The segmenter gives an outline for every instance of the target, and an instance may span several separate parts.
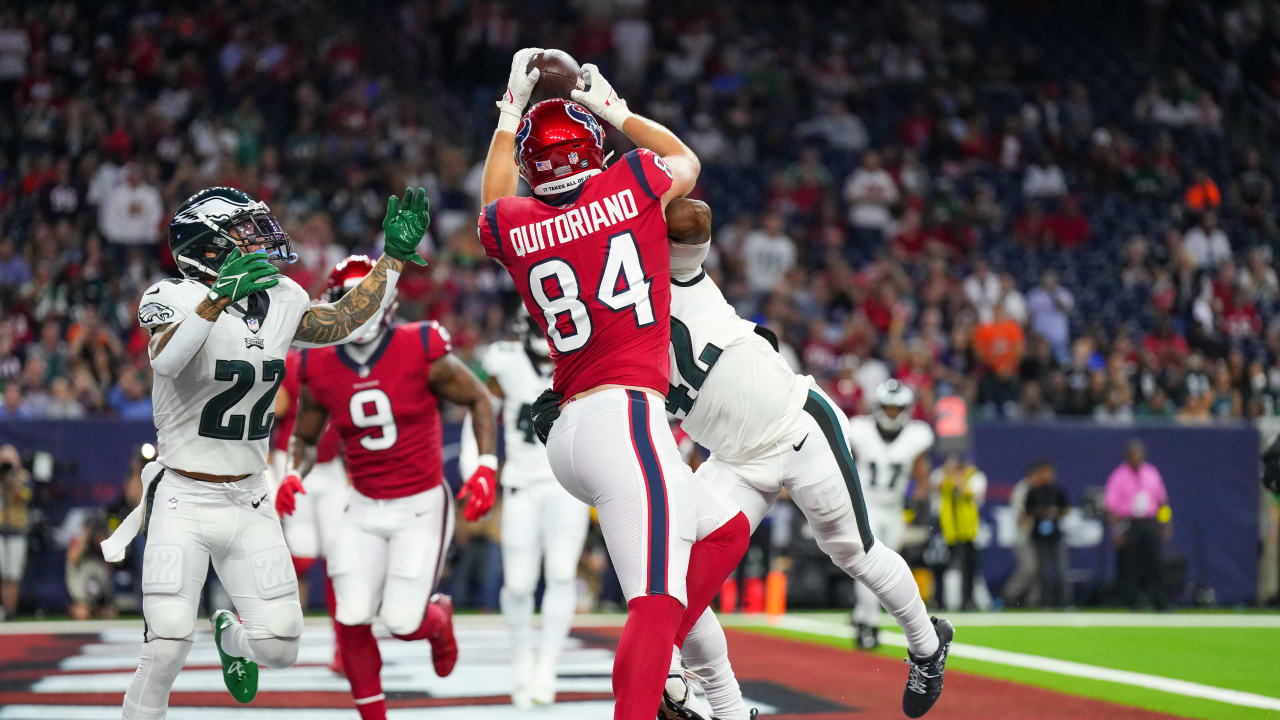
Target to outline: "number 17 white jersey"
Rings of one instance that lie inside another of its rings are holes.
[[[254,474],[266,468],[276,391],[285,377],[285,358],[301,318],[311,305],[305,290],[283,275],[278,285],[237,302],[219,315],[201,348],[175,377],[154,376],[152,394],[154,420],[158,441],[158,462],[176,470],[221,475]],[[208,287],[194,280],[174,278],[157,282],[142,295],[138,312],[141,326],[148,329],[179,322],[193,313],[208,291]]]
[[[911,480],[916,459],[932,447],[935,434],[928,424],[919,420],[911,420],[890,440],[885,440],[872,416],[858,416],[849,419],[849,444],[855,458],[863,495],[868,505],[901,512],[905,504],[905,495]]]

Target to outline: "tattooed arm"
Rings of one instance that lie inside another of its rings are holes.
[[[380,309],[388,304],[404,262],[384,254],[375,265],[373,270],[355,287],[334,303],[323,303],[311,306],[302,316],[294,337],[294,344],[314,347],[344,343]]]
[[[158,375],[171,377],[177,375],[187,364],[203,344],[219,315],[231,302],[227,296],[214,302],[206,297],[196,307],[193,315],[173,323],[158,325],[150,328],[149,356],[153,370]]]

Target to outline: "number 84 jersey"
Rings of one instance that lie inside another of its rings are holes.
[[[283,275],[277,285],[239,301],[219,315],[201,348],[175,377],[155,376],[152,390],[153,410],[160,464],[179,470],[220,475],[245,475],[266,469],[275,395],[285,375],[285,358],[301,317],[310,306],[309,297],[301,287]],[[139,300],[139,325],[150,330],[182,321],[193,313],[208,291],[208,287],[194,280],[173,278],[160,281],[148,289]]]
[[[343,345],[303,350],[298,363],[300,383],[329,414],[329,427],[339,435],[346,467],[356,492],[373,499],[391,499],[417,494],[436,487],[443,481],[440,419],[437,400],[427,383],[431,364],[452,350],[448,333],[434,321],[400,325],[385,332],[365,361],[360,361]]]

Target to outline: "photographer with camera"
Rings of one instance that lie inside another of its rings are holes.
[[[20,583],[25,571],[31,494],[30,474],[23,466],[20,455],[14,446],[6,444],[0,447],[0,603],[4,620],[16,616],[18,604]]]

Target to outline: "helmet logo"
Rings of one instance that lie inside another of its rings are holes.
[[[515,142],[517,150],[517,154],[522,154],[524,151],[524,144],[530,135],[532,124],[530,118],[526,116],[522,119],[521,124],[515,136]]]
[[[546,171],[550,171],[552,167],[550,161],[540,160],[535,160],[535,169],[541,172]]]
[[[584,107],[576,103],[569,103],[564,106],[567,114],[574,120],[586,127],[594,136],[597,147],[603,150],[603,132],[598,122],[593,114]]]

